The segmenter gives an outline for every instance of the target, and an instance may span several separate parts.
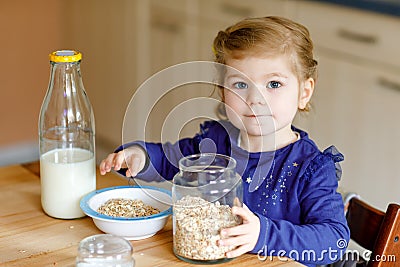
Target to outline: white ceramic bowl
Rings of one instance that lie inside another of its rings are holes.
[[[95,225],[103,232],[123,237],[129,240],[138,240],[150,237],[154,235],[165,226],[168,218],[172,212],[171,204],[172,200],[170,191],[152,186],[118,186],[114,187],[106,188],[91,192],[83,197],[80,202],[80,206],[84,213],[92,218]],[[98,208],[108,200],[115,198],[122,198],[142,200],[145,204],[159,209],[162,212],[150,216],[133,218],[114,217],[101,214],[97,212]]]

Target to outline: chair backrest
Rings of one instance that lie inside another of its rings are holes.
[[[367,267],[383,267],[400,266],[400,205],[396,204],[389,204],[386,213],[379,210],[369,205],[363,201],[357,198],[351,198],[346,217],[350,230],[351,238],[361,246],[373,252],[368,263]]]

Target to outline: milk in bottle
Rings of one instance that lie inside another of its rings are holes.
[[[72,50],[60,50],[50,54],[51,75],[48,89],[41,108],[39,120],[40,165],[41,187],[41,201],[43,209],[49,216],[64,219],[71,219],[83,217],[84,213],[80,209],[79,202],[82,196],[96,189],[95,154],[95,146],[94,141],[95,131],[93,111],[87,95],[83,86],[80,68],[82,54]]]

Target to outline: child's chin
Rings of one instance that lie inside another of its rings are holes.
[[[258,127],[249,127],[246,129],[248,134],[254,136],[267,136],[275,133],[275,129],[268,128],[264,127],[260,127],[256,126]]]

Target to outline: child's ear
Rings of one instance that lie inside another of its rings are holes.
[[[302,110],[306,108],[307,104],[310,100],[314,91],[314,88],[315,82],[313,78],[308,78],[303,84],[299,97],[298,109]]]

